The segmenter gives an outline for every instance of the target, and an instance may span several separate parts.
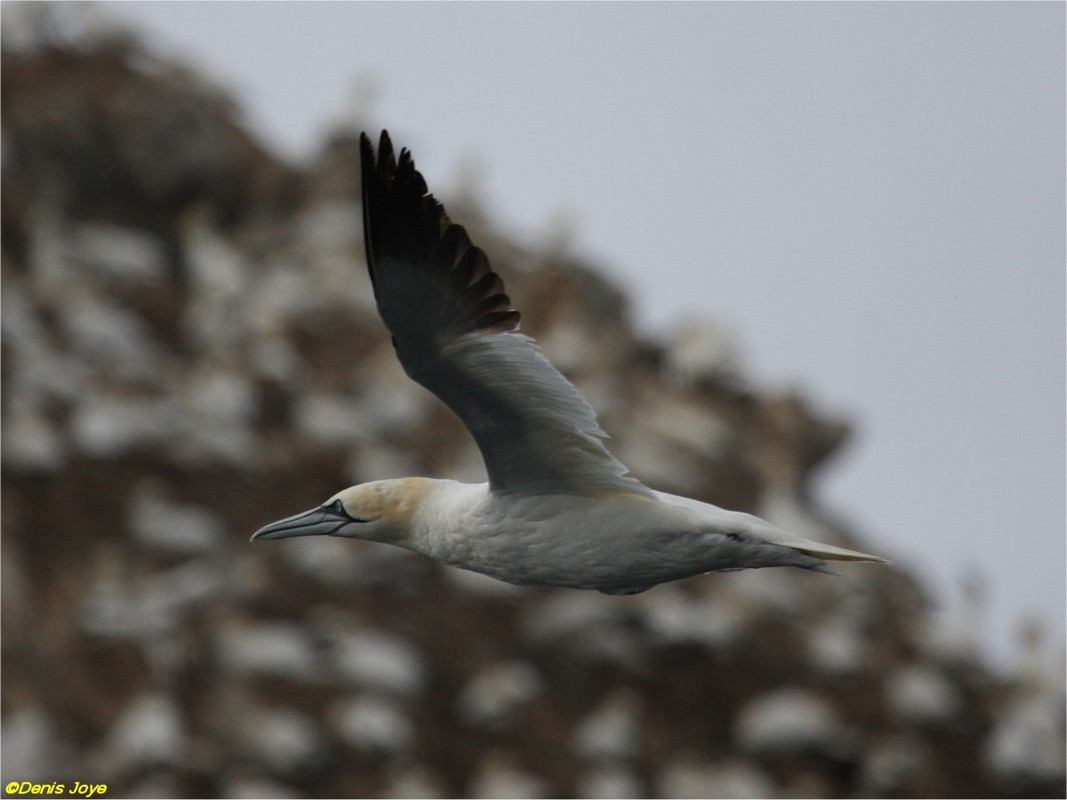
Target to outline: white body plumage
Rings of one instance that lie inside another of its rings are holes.
[[[487,484],[472,485],[435,480],[409,523],[413,539],[405,545],[450,564],[516,584],[549,584],[621,594],[641,591],[653,585],[709,571],[776,566],[819,567],[825,562],[798,548],[821,548],[755,517],[663,493],[651,498],[630,493],[594,498],[564,495],[532,496],[499,496],[490,492]]]
[[[327,533],[388,543],[422,553],[449,564],[519,585],[554,585],[619,594],[639,592],[657,584],[706,572],[776,566],[793,566],[830,572],[823,559],[872,560],[866,554],[806,540],[751,515],[660,492],[651,495],[623,493],[594,497],[574,495],[505,495],[492,492],[488,485],[419,478],[374,481],[344,490],[316,509],[270,526],[276,533],[264,531],[259,538]]]

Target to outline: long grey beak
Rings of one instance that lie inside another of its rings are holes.
[[[263,539],[276,539],[301,536],[318,535],[331,535],[336,533],[347,525],[353,522],[352,518],[329,507],[318,507],[267,525],[255,532],[251,538],[252,541]]]

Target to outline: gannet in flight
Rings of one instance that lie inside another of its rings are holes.
[[[432,197],[407,148],[396,158],[388,132],[382,132],[377,157],[366,133],[361,136],[363,217],[366,258],[380,315],[392,335],[396,353],[407,374],[447,404],[471,432],[484,459],[489,483],[473,484],[417,477],[376,481],[347,488],[314,509],[263,527],[252,540],[322,534],[383,542],[417,551],[453,565],[518,585],[553,585],[618,594],[636,593],[665,582],[712,571],[789,565],[832,573],[825,560],[885,562],[880,557],[807,540],[756,517],[650,489],[637,480],[607,451],[595,414],[573,385],[542,356],[532,339],[518,332],[520,318],[485,255]]]

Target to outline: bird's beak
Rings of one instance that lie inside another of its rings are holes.
[[[251,538],[252,541],[263,539],[276,539],[301,536],[335,534],[347,525],[353,522],[352,518],[328,507],[318,507],[267,525],[255,532]]]

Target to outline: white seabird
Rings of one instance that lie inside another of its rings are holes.
[[[317,508],[271,524],[254,533],[253,540],[312,535],[350,537],[402,546],[454,565],[518,585],[554,585],[617,594],[637,593],[661,583],[713,571],[788,565],[833,573],[826,560],[885,562],[881,557],[810,541],[756,517],[650,489],[637,480],[607,451],[595,414],[573,386],[541,354],[532,339],[518,332],[520,318],[485,255],[432,197],[407,148],[396,158],[388,132],[382,131],[377,158],[367,134],[361,136],[363,221],[367,262],[379,311],[393,337],[396,353],[407,374],[447,404],[471,432],[483,456],[490,482],[480,485],[417,477],[370,482],[344,489]]]

